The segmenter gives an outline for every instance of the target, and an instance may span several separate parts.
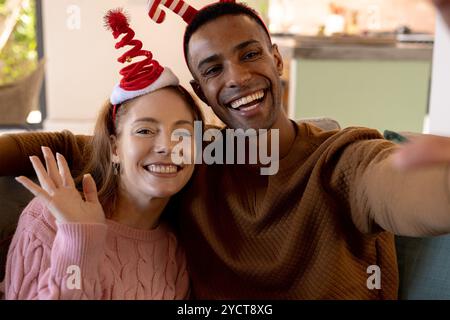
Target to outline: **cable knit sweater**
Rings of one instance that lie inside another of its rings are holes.
[[[6,299],[180,299],[187,298],[189,290],[189,282],[184,255],[174,235],[167,226],[162,224],[153,230],[142,230],[134,229],[110,220],[103,224],[92,224],[58,223],[39,199],[33,199],[21,215],[17,229],[9,249],[5,281]]]

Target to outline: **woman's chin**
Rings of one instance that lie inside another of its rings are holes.
[[[177,186],[170,187],[166,186],[164,188],[160,188],[151,190],[150,192],[145,192],[152,198],[169,198],[173,196],[181,190],[181,188]]]

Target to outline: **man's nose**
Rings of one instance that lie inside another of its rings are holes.
[[[233,88],[246,86],[251,78],[251,75],[247,67],[241,64],[237,63],[230,63],[226,71],[226,83],[227,87]]]

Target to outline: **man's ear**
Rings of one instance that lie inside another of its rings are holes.
[[[201,88],[200,84],[195,80],[191,80],[190,83],[191,86],[196,95],[206,104],[209,105],[209,104],[204,94],[202,89]]]
[[[284,64],[282,56],[279,51],[278,46],[277,44],[273,44],[272,47],[272,51],[275,61],[279,76],[283,76]]]

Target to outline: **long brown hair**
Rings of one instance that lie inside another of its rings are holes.
[[[90,147],[91,151],[89,159],[81,174],[76,179],[77,185],[80,186],[84,174],[90,173],[94,179],[97,185],[99,200],[103,207],[107,218],[111,218],[116,205],[118,191],[119,175],[114,174],[114,170],[111,157],[112,151],[111,136],[120,136],[121,120],[129,109],[130,100],[126,102],[119,107],[114,122],[113,119],[113,107],[109,101],[104,104],[99,113],[96,123],[93,136],[90,141]],[[184,100],[191,108],[195,121],[200,121],[204,122],[203,114],[199,106],[193,97],[182,85],[168,87],[181,96]]]

